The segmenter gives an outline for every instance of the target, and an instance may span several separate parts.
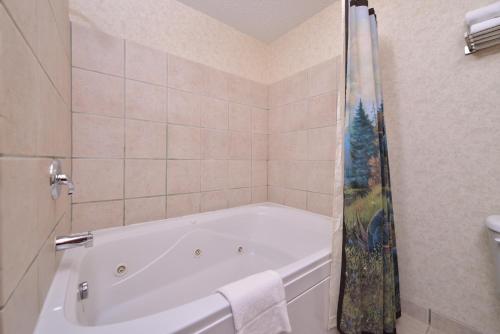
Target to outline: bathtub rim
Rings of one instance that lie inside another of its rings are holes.
[[[34,334],[41,334],[59,332],[64,333],[69,332],[77,334],[83,333],[108,334],[122,332],[146,331],[151,334],[164,333],[168,330],[177,333],[193,333],[213,324],[232,317],[229,303],[217,292],[177,307],[142,317],[125,321],[102,325],[87,325],[79,323],[77,319],[68,317],[68,313],[76,315],[77,291],[69,298],[69,286],[77,286],[78,269],[86,254],[85,249],[79,248],[65,253],[56,272],[45,301]],[[330,248],[324,248],[276,270],[283,279],[288,303],[318,283],[330,276],[331,253]],[[226,209],[189,215],[167,219],[171,221],[184,221],[189,224],[189,219],[195,218],[210,217],[216,218],[224,215],[229,209],[236,212],[255,207],[276,207],[300,212],[323,219],[332,220],[330,217],[274,203],[264,202]],[[130,231],[141,229],[151,224],[157,224],[165,219],[128,226],[122,226],[96,231],[97,235],[103,239],[97,238],[96,242],[108,243],[114,232],[126,228]],[[172,225],[165,228],[176,228]]]

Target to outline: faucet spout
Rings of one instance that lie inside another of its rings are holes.
[[[55,250],[58,251],[84,246],[85,247],[93,247],[93,236],[92,232],[84,232],[86,233],[81,233],[64,236],[60,236],[56,237],[55,244]]]

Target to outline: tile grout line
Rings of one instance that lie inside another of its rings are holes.
[[[127,54],[126,42],[124,38],[123,41],[123,83],[122,87],[123,91],[123,108],[122,112],[123,120],[123,144],[124,142],[123,149],[123,160],[122,167],[123,165],[122,183],[123,181],[122,188],[122,226],[125,226],[126,219],[125,215],[126,215],[125,187],[126,183],[126,140],[127,136],[126,111],[126,67],[127,57],[126,52]]]
[[[166,120],[165,125],[165,208],[164,206],[165,213],[164,217],[168,219],[168,160],[168,146],[169,142],[168,133],[169,133],[168,128],[168,124],[169,119],[168,115],[169,107],[169,90],[168,86],[169,68],[169,57],[167,52],[165,52],[166,69],[165,76],[165,83],[166,87],[165,92],[165,103],[164,107],[165,119]]]

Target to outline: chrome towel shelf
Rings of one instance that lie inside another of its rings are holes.
[[[500,25],[475,33],[465,33],[465,43],[466,41],[465,50],[466,55],[472,54],[480,50],[488,48],[496,45],[500,45]]]

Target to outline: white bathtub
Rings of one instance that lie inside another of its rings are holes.
[[[121,334],[144,333],[151,334],[184,333],[225,334],[234,332],[230,306],[225,299],[214,291],[219,287],[248,275],[270,269],[278,271],[284,282],[293,334],[327,334],[328,292],[330,269],[330,219],[324,216],[273,204],[265,203],[99,231],[94,232],[94,246],[90,248],[77,248],[66,251],[53,281],[35,330],[35,334]],[[80,300],[78,296],[78,284],[88,282],[89,294],[87,299]],[[126,266],[126,273],[119,275],[116,269],[121,265]]]

